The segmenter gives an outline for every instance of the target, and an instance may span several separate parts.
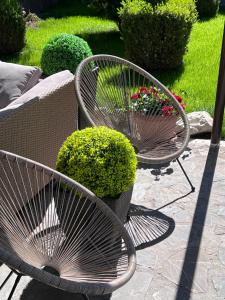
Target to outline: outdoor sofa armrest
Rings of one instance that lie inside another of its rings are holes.
[[[78,108],[75,91],[74,82],[74,75],[68,71],[64,71],[53,75],[41,81],[35,86],[12,103],[0,111],[0,149],[6,150],[14,153],[37,161],[52,168],[55,168],[56,160],[59,149],[64,141],[73,131],[77,130]]]

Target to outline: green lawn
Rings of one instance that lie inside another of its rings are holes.
[[[199,22],[195,24],[192,32],[187,53],[184,58],[184,66],[179,70],[165,72],[154,72],[154,75],[166,85],[178,94],[183,95],[188,111],[201,110],[206,110],[212,114],[214,107],[217,79],[223,28],[225,19],[225,15],[220,13],[217,17],[206,21]],[[4,57],[1,59],[17,63],[29,65],[40,65],[40,59],[43,47],[49,38],[54,35],[63,32],[76,34],[86,39],[90,45],[94,54],[101,53],[105,53],[112,54],[124,57],[123,43],[121,39],[117,24],[111,20],[105,19],[99,16],[95,16],[93,11],[82,5],[76,1],[65,0],[64,3],[48,12],[42,17],[45,19],[40,22],[37,28],[28,28],[26,36],[27,43],[25,48],[18,56],[8,57]]]
[[[186,101],[187,107],[189,111],[198,110],[206,110],[213,114],[218,75],[223,28],[225,19],[224,15],[221,14],[217,17],[207,21],[196,23],[192,31],[187,53],[184,58],[184,65],[182,69],[177,71],[154,74],[163,82],[179,94],[183,94],[183,96]]]

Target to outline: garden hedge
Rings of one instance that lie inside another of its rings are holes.
[[[121,0],[89,0],[89,6],[94,9],[98,12],[103,14],[107,17],[111,18],[116,19],[118,18],[117,11],[117,10],[120,6],[120,4]]]
[[[19,52],[24,46],[25,42],[25,22],[23,16],[22,9],[21,5],[18,0],[1,0],[0,9],[0,53],[5,54],[11,54]]]
[[[197,0],[196,3],[197,10],[200,18],[208,17],[212,17],[216,15],[219,9],[220,0]]]
[[[90,7],[95,9],[98,12],[102,13],[107,17],[114,18],[112,19],[117,19],[118,17],[118,16],[117,12],[121,4],[121,0],[87,0],[89,1],[89,5]],[[146,0],[149,2],[153,5],[155,5],[159,3],[165,2],[167,0]]]
[[[136,171],[137,159],[134,149],[129,140],[121,133],[103,126],[100,127],[88,128],[76,131],[71,135],[67,139],[64,143],[59,152],[57,160],[57,170],[62,173],[70,177],[83,185],[100,197],[116,197],[123,192],[128,191],[129,189],[134,183]]]
[[[119,11],[119,14],[121,22],[121,30],[125,46],[126,55],[128,59],[148,70],[157,69],[166,69],[175,68],[181,65],[186,51],[189,38],[193,23],[196,21],[197,13],[194,0],[170,0],[160,3],[155,6],[143,0],[126,0],[122,2],[122,6]]]

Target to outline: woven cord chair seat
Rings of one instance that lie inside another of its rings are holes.
[[[133,245],[121,222],[105,204],[92,193],[74,181],[59,173],[42,165],[4,151],[0,151],[0,260],[14,270],[44,283],[70,292],[97,295],[110,293],[124,284],[131,278],[135,269],[135,253]],[[54,270],[54,274],[47,271],[46,267]]]
[[[136,149],[138,158],[140,162],[152,164],[166,163],[178,157],[183,152],[189,141],[189,130],[188,121],[183,109],[172,93],[156,79],[147,72],[130,62],[114,56],[106,55],[96,55],[83,60],[77,69],[75,79],[76,90],[80,105],[83,112],[89,123],[93,126],[97,126],[104,125],[117,130],[125,134],[130,140]],[[167,101],[167,106],[174,112],[170,115],[170,111],[163,113],[160,108],[160,103],[156,101],[149,106],[147,110],[135,109],[135,105],[131,98],[143,87],[156,91],[155,100],[160,93],[160,98]]]

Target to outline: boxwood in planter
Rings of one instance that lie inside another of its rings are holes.
[[[121,133],[103,126],[100,127],[88,128],[75,132],[67,138],[59,152],[57,160],[57,170],[62,173],[70,177],[83,185],[93,192],[99,197],[105,199],[107,204],[117,213],[122,221],[126,215],[129,208],[130,199],[135,178],[137,162],[136,154],[133,147],[127,138]]]
[[[154,6],[146,1],[142,0],[126,0],[122,2],[122,6],[119,11],[122,35],[124,40],[126,55],[132,61],[148,70],[153,69],[161,69],[176,68],[182,64],[184,54],[187,49],[187,45],[192,27],[192,25],[196,20],[197,14],[194,0],[169,0]]]

